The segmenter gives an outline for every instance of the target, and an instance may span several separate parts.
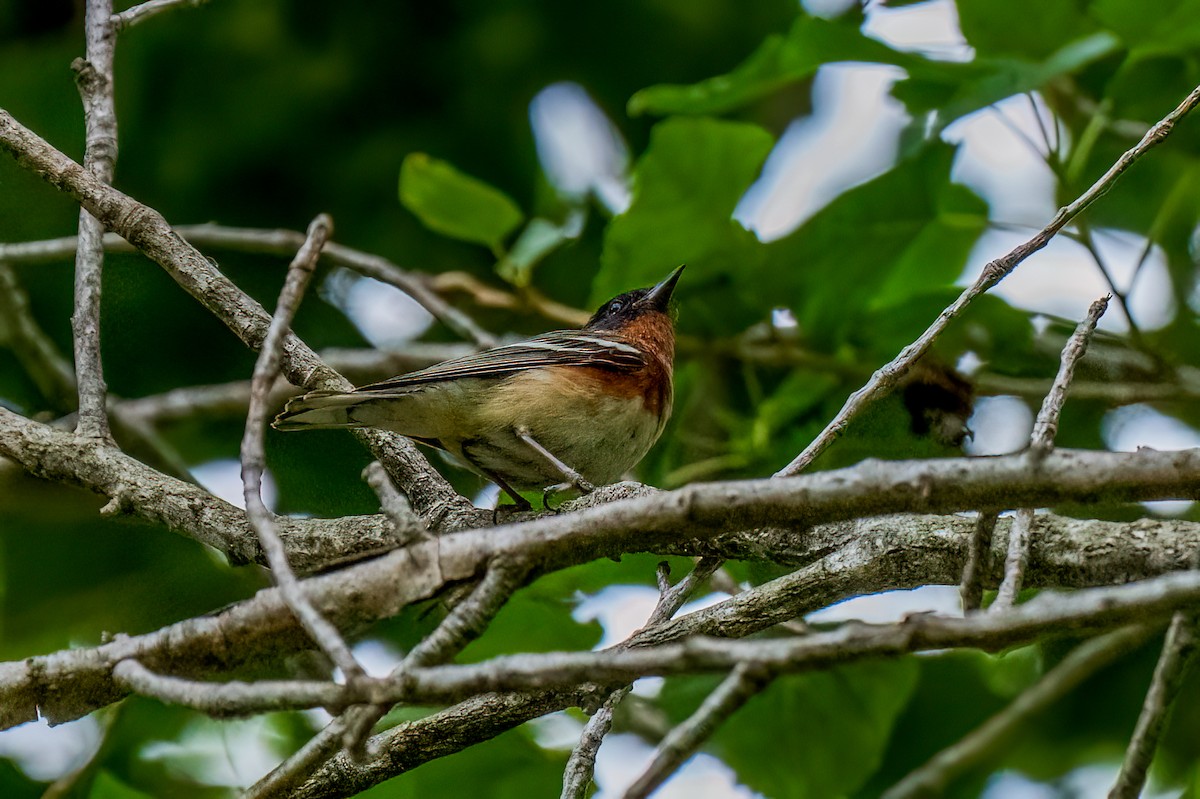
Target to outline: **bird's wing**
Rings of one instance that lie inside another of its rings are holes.
[[[530,369],[552,366],[583,366],[619,371],[633,371],[645,365],[645,359],[637,348],[610,335],[599,335],[584,331],[553,331],[528,339],[437,364],[424,369],[358,388],[355,393],[388,392],[423,384],[468,378],[499,378]]]

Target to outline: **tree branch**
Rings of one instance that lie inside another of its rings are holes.
[[[1147,152],[1169,136],[1175,124],[1200,103],[1199,85],[1171,112],[1151,128],[1136,145],[1127,151],[1086,191],[1070,204],[1059,209],[1054,218],[1037,234],[1002,257],[987,264],[976,281],[945,309],[917,340],[908,345],[891,361],[875,372],[864,386],[852,393],[836,416],[803,451],[777,474],[781,476],[794,476],[803,470],[843,433],[850,420],[869,404],[888,393],[908,370],[926,353],[943,330],[978,296],[991,289],[1027,258],[1044,247],[1069,222],[1109,190],[1123,173]]]
[[[7,335],[7,342],[26,372],[52,407],[61,412],[68,412],[77,408],[78,396],[74,372],[71,364],[64,359],[57,348],[37,323],[29,309],[29,297],[20,284],[11,266],[0,258],[0,312]]]
[[[1105,313],[1111,295],[1106,295],[1093,303],[1062,351],[1059,369],[1038,413],[1032,430],[1029,453],[1035,464],[1052,449],[1060,415],[1077,362],[1083,357],[1100,317]],[[1004,578],[990,610],[1000,611],[1013,605],[1021,588],[1022,580],[1027,561],[1034,520],[1034,510],[1031,506],[1018,509],[1010,532]]]
[[[1119,774],[1109,794],[1109,799],[1136,799],[1140,796],[1159,741],[1168,710],[1181,688],[1186,668],[1194,656],[1197,644],[1197,618],[1195,612],[1179,611],[1173,617],[1133,734],[1128,744]]]
[[[147,20],[159,14],[176,8],[187,7],[195,8],[205,4],[209,0],[149,0],[112,16],[112,26],[118,32]]]
[[[821,472],[793,480],[764,480],[692,485],[683,489],[598,504],[630,490],[628,485],[607,486],[568,506],[569,512],[487,530],[466,530],[415,543],[379,558],[304,582],[312,602],[338,626],[389,616],[407,604],[431,597],[447,583],[471,579],[497,556],[533,562],[543,572],[606,556],[643,551],[745,558],[770,557],[780,562],[809,563],[815,546],[838,548],[814,536],[813,525],[869,514],[920,511],[947,512],[1000,503],[1003,496],[1016,505],[1047,505],[1068,500],[1139,500],[1191,496],[1200,474],[1200,451],[1113,453],[1055,450],[1032,473],[1025,456],[905,462],[867,462],[848,469]],[[83,649],[5,666],[7,677],[0,679],[0,707],[32,709],[47,695],[46,715],[60,720],[120,695],[111,685],[111,664],[130,656],[161,672],[186,670],[188,663],[223,668],[282,646],[293,649],[302,641],[276,593],[268,591],[217,616],[194,620],[134,639],[135,645]],[[1140,564],[1127,560],[1131,553],[1167,568],[1180,568],[1188,559],[1173,552],[1142,551],[1140,541],[1057,542],[1071,552],[1052,582],[1104,567],[1107,575],[1093,583],[1132,578]],[[910,581],[956,583],[963,565],[961,531],[937,548],[930,541],[906,542],[891,528],[878,545],[883,551],[906,553],[891,569],[921,569],[907,573]],[[180,522],[194,525],[201,510],[176,497],[155,496],[153,487],[139,487],[136,496],[154,514],[165,497],[185,516]],[[826,597],[897,586],[839,581],[848,570],[831,573]],[[804,535],[789,538],[787,526],[805,527]],[[1106,529],[1102,523],[1089,522],[1093,537]],[[1186,529],[1159,522],[1142,522],[1166,529]],[[59,454],[72,463],[79,460],[77,452]],[[5,451],[4,427],[0,423],[0,451]],[[945,536],[945,519],[933,537]],[[1105,560],[1106,545],[1116,561]],[[313,521],[291,523],[308,528]]]
[[[322,213],[310,224],[307,237],[289,266],[276,308],[253,371],[249,408],[241,448],[241,470],[247,521],[257,536],[281,595],[299,623],[327,656],[342,670],[345,680],[351,684],[365,679],[366,675],[338,631],[312,605],[300,587],[288,560],[287,553],[275,527],[273,515],[267,508],[261,496],[262,475],[265,469],[264,436],[268,418],[267,395],[278,374],[281,348],[309,280],[315,270],[322,248],[332,233],[332,220]]]
[[[102,224],[82,208],[79,217],[79,245],[76,255],[73,326],[75,367],[79,398],[77,434],[83,438],[111,443],[107,414],[106,392],[100,348],[100,322],[101,276],[104,257]],[[99,183],[112,183],[117,155],[117,126],[113,89],[113,59],[116,33],[111,23],[112,0],[87,0],[85,15],[85,57],[72,63],[83,105],[86,131],[86,144],[83,166]]]
[[[941,796],[955,779],[995,758],[1010,745],[1025,726],[1051,705],[1065,696],[1094,674],[1145,642],[1151,632],[1151,628],[1136,626],[1114,632],[1081,644],[1030,688],[1021,693],[1012,703],[962,739],[938,753],[926,763],[908,775],[884,794],[884,799],[912,799]]]
[[[772,678],[760,673],[751,665],[740,663],[687,720],[673,729],[656,748],[652,762],[624,794],[624,799],[645,799],[664,782],[712,735],[716,728],[764,688]]]
[[[23,166],[71,196],[112,231],[119,234],[166,271],[252,349],[260,349],[271,319],[259,304],[242,292],[198,251],[179,236],[159,213],[101,182],[16,121],[6,111],[0,110],[0,148],[10,153]],[[387,467],[422,516],[434,527],[448,521],[461,524],[475,516],[474,509],[432,468],[411,442],[398,435],[366,428],[354,432]],[[351,384],[323,363],[313,350],[289,331],[282,344],[282,370],[289,380],[300,387],[336,390],[351,389]]]
[[[954,648],[974,648],[991,651],[1032,643],[1048,636],[1097,632],[1135,623],[1149,623],[1169,617],[1175,610],[1200,604],[1200,574],[1185,571],[1126,585],[1083,589],[1061,594],[1046,592],[1002,614],[977,614],[963,618],[912,615],[899,622],[888,624],[846,623],[836,629],[787,638],[750,640],[692,637],[673,643],[590,652],[569,651],[498,656],[482,663],[413,667],[398,677],[375,681],[371,701],[428,704],[458,702],[478,694],[543,689],[568,690],[580,684],[619,685],[645,677],[728,671],[744,664],[771,676],[802,672],[873,658],[889,658],[918,652]],[[256,682],[261,693],[246,696],[240,709],[246,713],[280,709],[345,705],[356,700],[354,689],[323,681]],[[212,696],[245,692],[243,685],[213,684]],[[225,695],[220,704],[227,707],[231,700]]]
[[[632,646],[666,643],[695,635],[746,636],[858,593],[952,582],[961,571],[962,547],[972,521],[959,517],[888,517],[815,528],[802,537],[812,553],[829,553],[798,572],[747,590],[724,602],[636,634],[627,643]],[[544,691],[520,694],[489,694],[471,699],[421,720],[400,725],[375,737],[369,745],[380,753],[359,765],[342,756],[331,762],[297,792],[297,798],[349,796],[428,761],[506,731],[520,722],[571,706],[595,701],[594,691]],[[1186,568],[1187,542],[1168,543],[1143,528],[1131,530],[1127,526],[1050,517],[1046,529],[1033,548],[1029,575],[1040,584],[1079,585],[1087,583],[1086,570],[1097,568],[1122,575],[1121,580],[1144,578],[1146,567]],[[1131,544],[1137,547],[1137,556],[1118,552]],[[991,562],[1002,563],[1003,551],[993,551]],[[998,566],[988,569],[993,586],[999,571]],[[1172,526],[1196,527],[1187,523],[1170,522]],[[1095,557],[1082,555],[1093,545]],[[455,722],[470,732],[454,729]]]
[[[592,783],[596,758],[604,738],[611,728],[615,709],[633,688],[632,684],[619,688],[610,693],[586,724],[565,768],[561,799],[584,799]],[[657,575],[660,594],[659,599],[644,629],[651,629],[666,623],[698,588],[722,565],[722,558],[708,557],[699,560],[690,572],[673,587],[669,584],[669,566],[665,561],[658,566]]]

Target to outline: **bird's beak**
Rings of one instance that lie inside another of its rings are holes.
[[[642,302],[646,306],[665,313],[668,309],[675,286],[686,265],[681,265],[673,271],[663,280],[654,286],[644,298]]]

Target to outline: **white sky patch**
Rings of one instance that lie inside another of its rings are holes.
[[[498,485],[491,483],[487,483],[475,496],[472,500],[473,507],[488,509],[496,509],[501,496],[501,490]]]
[[[192,474],[200,485],[214,495],[241,509],[245,509],[243,484],[241,477],[241,464],[235,459],[218,459],[201,464],[191,469]],[[262,478],[261,491],[264,504],[273,511],[276,506],[278,493],[275,481],[269,470],[264,470]]]
[[[969,187],[989,202],[991,219],[1003,224],[1029,226],[1028,237],[1047,223],[1056,211],[1054,192],[1057,180],[1045,161],[1046,147],[1037,119],[1046,126],[1053,144],[1057,121],[1036,94],[1032,103],[1026,95],[1016,95],[959,119],[949,125],[942,136],[946,142],[960,145],[952,172],[952,180]],[[1065,136],[1062,126],[1058,126],[1058,136]],[[1038,116],[1034,115],[1034,102],[1038,109]]]
[[[0,732],[0,758],[11,759],[30,779],[49,782],[77,769],[94,756],[102,741],[102,732],[96,720],[90,716],[51,727],[44,719],[28,723]]]
[[[1135,404],[1121,407],[1107,413],[1102,422],[1101,431],[1108,449],[1120,452],[1133,452],[1142,447],[1163,451],[1170,451],[1200,447],[1200,432],[1176,418],[1165,415],[1145,404]],[[1172,516],[1186,512],[1194,504],[1187,500],[1165,500],[1141,503],[1156,514]]]
[[[175,741],[154,741],[144,746],[140,754],[143,759],[162,761],[171,769],[202,785],[247,788],[267,773],[287,755],[288,740],[270,723],[268,716],[242,720],[218,721],[202,718],[189,722]]]
[[[422,335],[430,328],[434,320],[431,314],[405,293],[393,286],[357,274],[346,269],[338,269],[332,272],[321,287],[321,295],[346,315],[373,346],[383,349],[398,349]]]
[[[866,7],[866,19],[862,28],[864,34],[883,42],[899,51],[920,53],[932,59],[951,61],[971,61],[974,57],[974,51],[961,32],[956,6],[953,0],[932,0],[928,2],[898,7],[890,7],[881,2],[868,3]],[[805,7],[813,0],[805,0]]]
[[[1007,771],[991,776],[980,799],[1060,799],[1063,794],[1053,786],[1034,781],[1016,772]],[[1075,796],[1083,797],[1078,794],[1069,794]]]
[[[811,622],[829,623],[856,620],[869,623],[888,623],[900,621],[910,614],[932,612],[945,616],[962,616],[962,609],[958,586],[929,585],[910,590],[891,591],[855,597],[809,614],[806,618]]]
[[[733,216],[765,242],[783,237],[847,189],[879,175],[895,164],[900,132],[910,119],[901,104],[889,95],[890,87],[904,72],[888,65],[844,64],[823,65],[817,72],[812,91],[813,114],[791,123],[767,159],[761,177],[745,192]]]
[[[537,744],[545,749],[570,751],[577,745],[584,728],[584,723],[575,718],[565,711],[559,711],[527,722],[532,729]]]
[[[964,442],[964,451],[969,455],[977,456],[1006,454],[1020,450],[1028,444],[1034,421],[1033,413],[1025,402],[1019,398],[1011,396],[980,397],[976,403],[974,411],[967,424],[974,434]]]
[[[618,130],[582,87],[576,83],[563,82],[550,85],[537,94],[530,103],[529,114],[540,162],[549,181],[565,196],[581,201],[589,195],[593,196],[613,214],[620,214],[629,207],[631,200],[628,174],[629,162],[628,149]]]
[[[759,795],[738,784],[736,775],[731,768],[713,756],[701,753],[692,757],[662,786],[653,794],[656,799],[750,799]],[[599,790],[595,795],[595,799],[614,799],[623,795],[625,791],[649,764],[654,749],[637,736],[630,734],[616,734],[607,737],[598,753],[595,774]]]
[[[1095,261],[1081,243],[1060,235],[1051,240],[1043,250],[1033,255],[991,291],[1016,307],[1075,321],[1082,319],[1091,303],[1110,290]],[[1099,229],[1092,231],[1096,246],[1118,289],[1126,292],[1134,319],[1143,330],[1155,330],[1166,326],[1174,318],[1176,309],[1165,258],[1158,246],[1153,247],[1141,269],[1136,268],[1146,242],[1143,237],[1121,231]],[[986,263],[1002,255],[1032,236],[1033,231],[1021,232],[994,230],[981,236],[969,257],[967,267],[958,284],[967,285],[976,278]],[[1099,324],[1099,328],[1121,334],[1128,330],[1128,322],[1115,299]]]
[[[639,585],[615,585],[607,587],[592,595],[583,597],[571,614],[580,623],[599,621],[604,631],[603,636],[593,649],[599,650],[622,642],[634,632],[644,626],[657,605],[659,594],[658,589]],[[724,593],[711,593],[684,604],[677,613],[677,617],[708,607],[728,598]]]
[[[1045,127],[1052,144],[1067,134],[1039,96],[1013,96],[950,124],[943,138],[960,146],[951,177],[972,189],[989,203],[990,218],[1001,229],[989,230],[977,241],[959,283],[964,286],[976,279],[985,264],[1007,252],[1042,228],[1056,214],[1055,177],[1045,161],[1047,147],[1041,127]],[[1091,302],[1110,290],[1098,265],[1083,244],[1060,234],[991,291],[1015,306],[1072,320],[1082,318]],[[1143,330],[1160,329],[1174,318],[1175,306],[1165,256],[1155,245],[1139,268],[1147,239],[1124,231],[1097,228],[1093,233],[1095,247],[1118,289],[1127,294],[1134,319]],[[1100,322],[1101,329],[1123,334],[1129,325],[1118,303],[1113,303]]]
[[[966,377],[971,377],[984,366],[984,362],[975,351],[967,351],[961,355],[956,363],[955,368],[959,373]]]
[[[597,620],[603,628],[603,636],[593,649],[602,649],[619,643],[645,624],[657,604],[658,591],[648,586],[622,585],[613,585],[582,599],[572,613],[574,620],[583,623]]]

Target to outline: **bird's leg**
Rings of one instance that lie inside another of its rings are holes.
[[[551,510],[548,504],[548,498],[550,494],[569,489],[574,488],[585,494],[594,491],[595,487],[575,470],[566,464],[534,439],[527,428],[522,426],[515,429],[515,434],[532,449],[543,457],[552,466],[557,470],[564,479],[563,483],[553,485],[543,490],[543,505],[547,510]]]
[[[523,512],[531,511],[532,507],[530,503],[507,483],[503,478],[493,472],[487,470],[483,470],[485,475],[495,483],[499,488],[510,496],[514,502],[515,510]],[[496,521],[495,514],[492,522]]]

